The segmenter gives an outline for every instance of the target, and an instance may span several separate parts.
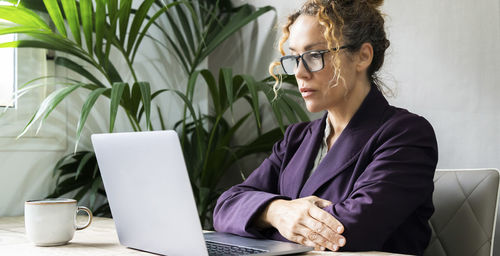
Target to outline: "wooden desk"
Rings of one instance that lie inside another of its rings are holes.
[[[84,256],[88,255],[97,256],[139,255],[146,255],[150,256],[155,254],[143,252],[127,248],[119,244],[113,220],[108,218],[102,218],[94,217],[93,222],[90,227],[84,230],[75,232],[75,236],[67,245],[52,247],[38,247],[33,245],[28,239],[25,234],[24,221],[24,216],[19,217],[0,217],[0,255],[17,255],[44,256],[73,255]],[[362,256],[397,255],[401,254],[395,254],[376,252],[350,253],[326,252],[310,252],[302,255],[322,255],[351,256],[358,255]]]

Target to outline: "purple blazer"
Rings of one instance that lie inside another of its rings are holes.
[[[242,183],[232,187],[221,195],[217,202],[214,212],[214,226],[217,231],[226,232],[248,237],[267,238],[286,241],[276,229],[258,230],[253,223],[270,201],[277,199],[295,199],[313,195],[330,201],[334,204],[324,208],[344,225],[347,244],[340,250],[349,251],[373,250],[421,255],[428,244],[431,233],[428,221],[433,213],[432,193],[434,189],[433,178],[438,158],[437,143],[432,126],[422,117],[411,113],[404,109],[390,106],[380,91],[373,86],[360,107],[313,174],[308,178],[324,134],[326,114],[323,118],[314,121],[290,125],[286,131],[283,139],[273,146],[272,154]]]

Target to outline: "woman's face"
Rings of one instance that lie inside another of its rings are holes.
[[[324,110],[328,110],[337,107],[345,103],[346,94],[347,88],[352,87],[353,76],[355,72],[354,64],[347,55],[344,49],[338,53],[341,63],[341,78],[338,82],[334,79],[335,71],[333,67],[331,58],[334,53],[330,52],[324,54],[324,68],[316,72],[309,72],[304,66],[301,59],[295,75],[298,83],[299,89],[306,104],[308,111],[313,112],[318,112]],[[328,46],[323,34],[324,29],[319,23],[316,17],[305,15],[300,15],[290,27],[290,33],[288,41],[291,54],[298,55],[311,50],[327,50]]]

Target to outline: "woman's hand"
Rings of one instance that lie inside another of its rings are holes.
[[[265,209],[257,222],[258,227],[268,227],[273,226],[279,231],[281,235],[291,241],[301,244],[315,247],[315,250],[324,250],[327,248],[333,251],[337,251],[341,247],[345,245],[346,239],[341,235],[345,229],[340,222],[327,212],[321,209],[333,203],[315,196],[311,196],[290,201],[279,199],[271,202]]]

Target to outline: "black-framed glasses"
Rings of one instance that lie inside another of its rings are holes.
[[[333,48],[332,50],[313,50],[307,51],[300,55],[289,55],[281,57],[280,60],[281,65],[285,73],[289,75],[295,75],[301,59],[304,66],[308,72],[316,72],[322,70],[324,67],[324,54],[331,51],[337,51],[337,48]],[[350,44],[345,46],[338,48],[340,50],[348,48],[351,48]]]

